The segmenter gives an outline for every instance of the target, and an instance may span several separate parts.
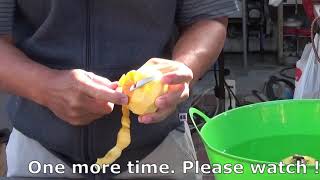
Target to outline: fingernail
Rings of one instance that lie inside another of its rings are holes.
[[[108,86],[113,89],[116,89],[118,87],[118,83],[114,82],[111,82]]]
[[[139,115],[138,120],[141,124],[142,120],[140,116]]]
[[[128,104],[128,97],[122,97],[121,100],[121,104]]]

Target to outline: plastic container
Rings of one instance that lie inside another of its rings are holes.
[[[317,171],[315,165],[307,165],[307,174],[303,174],[303,167],[299,175],[296,168],[289,170],[296,172],[290,175],[284,166],[285,173],[281,174],[279,167],[277,173],[266,173],[268,172],[254,174],[251,166],[256,167],[257,164],[267,167],[271,164],[277,164],[287,157],[297,154],[305,156],[310,156],[320,161],[320,100],[285,100],[283,101],[274,101],[245,106],[223,113],[213,118],[209,118],[204,113],[192,107],[189,112],[191,118],[194,124],[194,116],[199,115],[206,123],[201,130],[197,129],[201,137],[211,164],[219,164],[223,165],[228,164],[240,164],[244,167],[243,174],[215,174],[216,180],[320,180],[320,175]]]

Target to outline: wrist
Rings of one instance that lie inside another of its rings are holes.
[[[40,72],[35,73],[36,78],[34,78],[34,82],[31,82],[31,84],[33,85],[29,86],[29,96],[32,100],[41,105],[46,105],[49,97],[48,98],[50,92],[48,91],[50,90],[49,86],[51,83],[51,81],[55,76],[57,70],[52,69],[48,68],[44,68],[40,70],[38,71]]]

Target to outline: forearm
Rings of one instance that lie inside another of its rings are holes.
[[[35,101],[39,103],[42,103],[39,98],[39,94],[45,89],[45,82],[49,79],[50,73],[50,69],[31,60],[13,45],[8,38],[0,38],[0,90],[3,91],[30,99]]]
[[[181,62],[187,65],[193,72],[194,80],[190,83],[193,84],[198,80],[213,64],[220,54],[225,42],[228,22],[227,18],[222,18],[215,20],[204,20],[196,23],[185,29],[182,34],[175,47],[173,53],[173,59]]]

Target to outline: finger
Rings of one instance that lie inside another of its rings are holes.
[[[119,83],[117,82],[111,82],[106,86],[108,87],[114,90],[115,90],[119,87]]]
[[[114,104],[107,102],[98,101],[92,98],[87,96],[88,97],[82,97],[84,98],[83,100],[84,104],[83,102],[84,107],[83,105],[82,109],[83,107],[83,111],[86,111],[93,114],[102,115],[108,114],[112,112],[114,107]]]
[[[81,83],[80,84],[80,89],[89,96],[99,101],[108,102],[115,103],[113,104],[123,105],[128,103],[128,97],[122,93],[103,85],[97,83],[91,80],[88,80]]]
[[[108,84],[111,82],[109,79],[102,77],[97,75],[92,72],[86,72],[86,75],[91,79],[98,83],[107,85]]]
[[[163,108],[167,107],[174,106],[184,101],[188,98],[189,94],[189,91],[185,89],[187,88],[184,84],[181,84],[177,85],[173,85],[169,86],[169,92],[161,96],[156,99],[155,104],[158,108]]]
[[[176,107],[173,108],[169,107],[171,108],[159,109],[157,112],[138,117],[139,122],[145,124],[151,124],[160,122],[164,120],[171,114],[175,111]]]
[[[164,74],[162,78],[162,82],[166,84],[170,84],[172,85],[177,84],[181,84],[186,82],[190,82],[193,78],[193,75],[191,70],[183,70],[185,71],[180,70],[179,71],[175,71]]]
[[[101,76],[99,76],[91,72],[86,72],[88,77],[95,82],[99,84],[104,85],[112,89],[116,89],[118,87],[118,83],[116,82],[112,82],[108,79]]]
[[[176,70],[178,69],[180,64],[178,62],[171,60],[162,59],[158,58],[153,58],[149,60],[139,69],[147,68],[145,67],[151,67],[160,71],[163,73],[171,72]]]

